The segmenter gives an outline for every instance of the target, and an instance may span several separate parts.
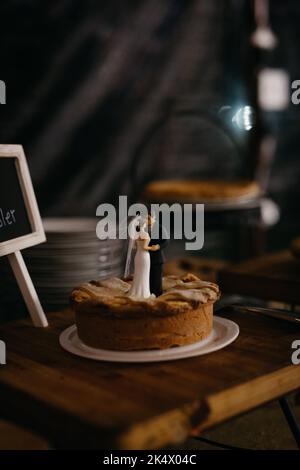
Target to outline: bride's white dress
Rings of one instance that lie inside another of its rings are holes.
[[[145,240],[136,240],[137,249],[134,260],[134,275],[132,285],[129,291],[128,295],[132,297],[141,298],[148,298],[151,296],[150,287],[150,255],[148,251],[144,249]],[[146,240],[149,244],[150,237]]]

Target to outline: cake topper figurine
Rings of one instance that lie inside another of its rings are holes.
[[[162,238],[162,234],[159,232],[159,238],[151,238],[151,229],[156,222],[154,216],[149,215],[146,219],[139,216],[135,217],[129,226],[129,244],[125,272],[125,277],[127,277],[130,271],[130,263],[133,249],[136,248],[136,253],[134,259],[134,272],[132,285],[127,295],[138,298],[149,298],[151,295],[158,296],[162,294],[162,271],[164,260],[162,249],[166,246],[167,240]]]
[[[149,246],[157,246],[160,248],[158,250],[154,250],[150,252],[150,258],[151,262],[150,271],[150,289],[151,293],[157,297],[162,294],[162,284],[163,266],[165,259],[163,250],[166,248],[168,242],[167,237],[163,237],[163,232],[166,232],[165,228],[161,225],[159,223],[156,231],[158,236],[154,237],[152,233],[152,229],[157,222],[156,221],[155,216],[148,216],[148,227],[150,238]]]

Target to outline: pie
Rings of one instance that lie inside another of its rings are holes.
[[[218,299],[220,294],[218,286],[211,282],[203,281],[193,274],[187,274],[182,276],[169,275],[163,278],[163,292],[161,296],[144,299],[131,298],[128,294],[131,284],[130,280],[124,280],[116,278],[85,283],[73,290],[70,301],[75,317],[79,339],[86,345],[94,348],[129,351],[135,350],[162,349],[194,343],[206,338],[211,334],[213,323],[213,304]]]
[[[231,181],[207,180],[161,180],[151,182],[146,185],[142,194],[142,199],[152,201],[162,202],[174,201],[193,202],[197,201],[202,202],[208,201],[215,202],[221,202],[238,198],[258,197],[260,191],[256,181],[247,180]]]

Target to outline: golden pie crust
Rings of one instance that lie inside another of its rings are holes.
[[[193,274],[189,274],[182,276],[167,276],[163,278],[163,294],[157,298],[141,299],[129,297],[128,293],[131,283],[117,278],[86,283],[73,290],[70,300],[74,312],[79,337],[83,343],[94,348],[129,351],[133,350],[162,349],[190,344],[206,338],[212,332],[213,316],[213,305],[220,295],[218,286],[214,283],[203,281]]]
[[[259,195],[259,188],[256,182],[246,180],[234,181],[202,180],[162,180],[160,181],[153,181],[146,186],[142,194],[142,199],[152,201],[187,201],[191,202],[198,201],[208,201],[221,202],[238,198],[255,197]]]

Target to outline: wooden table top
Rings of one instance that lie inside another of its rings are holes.
[[[58,341],[60,332],[73,323],[72,314],[67,311],[49,315],[50,326],[44,329],[34,328],[28,319],[0,326],[0,338],[7,343],[7,364],[0,367],[0,416],[18,423],[38,432],[59,448],[92,448],[151,449],[182,441],[190,434],[196,434],[229,418],[276,398],[300,387],[300,366],[291,365],[292,341],[300,338],[300,328],[289,323],[250,314],[231,313],[226,316],[240,324],[240,334],[235,342],[222,350],[208,355],[169,362],[141,364],[122,364],[98,362],[74,356],[61,348]]]
[[[295,258],[289,251],[283,251],[266,255],[246,261],[227,267],[220,272],[218,281],[221,287],[222,293],[231,293],[251,296],[267,300],[278,301],[291,304],[300,304],[300,259]]]

